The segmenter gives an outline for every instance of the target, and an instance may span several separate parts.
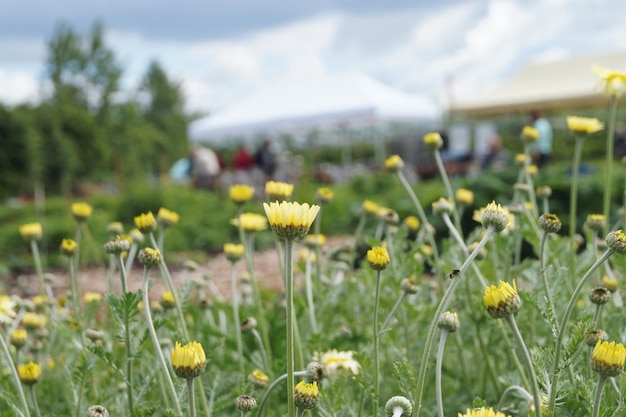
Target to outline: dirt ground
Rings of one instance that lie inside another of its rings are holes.
[[[175,286],[178,288],[184,280],[194,280],[200,283],[204,283],[208,296],[230,298],[231,294],[230,285],[230,276],[231,264],[222,253],[211,257],[209,261],[203,264],[199,264],[196,270],[192,271],[186,270],[180,265],[167,264]],[[283,291],[278,255],[274,248],[261,251],[256,251],[253,258],[255,276],[261,287],[277,291]],[[80,270],[80,292],[95,292],[103,294],[108,291],[108,277],[107,268],[86,268]],[[6,284],[9,294],[29,297],[38,294],[38,285],[37,278],[34,272],[13,277]],[[56,297],[69,291],[69,275],[66,269],[53,271],[43,271],[54,274],[52,289]],[[141,265],[135,263],[128,276],[128,291],[136,291],[141,287],[143,278],[143,269]],[[153,280],[154,284],[151,290],[151,298],[157,298],[164,288],[159,270],[156,266],[151,272],[150,276]],[[350,247],[351,237],[328,237],[325,247],[326,251],[342,247]],[[246,265],[243,259],[235,264],[238,278],[247,274]],[[114,291],[118,292],[121,286],[118,272],[113,277]],[[296,245],[295,255],[302,246]]]

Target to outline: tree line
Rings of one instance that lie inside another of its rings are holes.
[[[72,195],[76,190],[77,185],[86,182],[113,182],[121,189],[131,179],[160,175],[167,172],[172,163],[188,153],[186,127],[193,116],[184,111],[185,102],[181,83],[171,78],[157,61],[150,62],[141,80],[131,93],[122,90],[120,83],[124,69],[112,50],[104,43],[105,26],[98,20],[86,34],[79,33],[66,23],[59,23],[48,41],[43,84],[44,96],[38,104],[23,104],[11,107],[0,103],[0,198],[31,193],[35,187],[44,187],[47,193]]]

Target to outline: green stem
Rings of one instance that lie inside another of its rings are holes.
[[[0,334],[0,346],[6,358],[6,362],[8,365],[11,374],[14,380],[17,391],[23,406],[24,414],[26,417],[30,417],[30,413],[28,405],[23,389],[17,370],[11,356],[11,354],[5,341],[4,335]]]
[[[110,254],[109,257],[109,266],[107,271],[107,275],[108,293],[112,294],[113,292],[113,277],[115,270],[116,261],[116,257],[114,254]]]
[[[505,318],[511,329],[522,353],[522,356],[525,362],[531,385],[535,408],[535,417],[541,417],[541,410],[542,406],[540,393],[536,373],[528,350],[517,325],[513,314],[511,314]]]
[[[124,320],[124,335],[125,339],[126,361],[126,376],[127,382],[126,386],[128,403],[129,415],[134,416],[133,384],[133,358],[131,346],[130,333],[130,324],[129,315],[125,313]]]
[[[546,297],[551,306],[553,304],[552,297],[546,275],[545,259],[546,255],[545,252],[546,244],[548,236],[548,232],[544,232],[541,240],[539,258],[540,256],[540,269]]]
[[[123,255],[120,253],[117,258],[118,265],[120,269],[120,274],[121,286],[122,294],[126,293],[127,291],[127,276],[126,271],[123,260]]]
[[[381,270],[377,270],[377,274],[375,292],[375,296],[373,320],[374,353],[374,388],[372,405],[373,407],[373,411],[372,415],[374,416],[378,415],[379,391],[380,364],[379,349],[379,328],[378,319],[380,295],[381,277]]]
[[[33,239],[30,240],[31,251],[33,255],[35,267],[39,285],[39,291],[41,296],[46,295],[45,283],[44,281],[40,254],[38,248],[37,241]],[[48,294],[49,298],[52,299],[52,294]]]
[[[440,260],[438,248],[431,230],[431,225],[417,196],[401,170],[397,170],[397,176],[412,200],[415,206],[422,224],[422,227],[433,250],[434,260],[435,258],[436,271],[441,282],[443,279],[443,272],[439,266],[440,264]]]
[[[245,371],[243,351],[243,347],[240,322],[239,311],[239,299],[237,291],[236,282],[236,274],[235,263],[231,262],[230,274],[231,288],[231,294],[234,320],[238,355],[240,373],[242,377],[245,377]]]
[[[318,334],[318,328],[316,318],[315,309],[311,276],[312,263],[311,258],[311,251],[309,250],[307,254],[306,262],[305,275],[305,280],[307,301],[310,321],[311,325],[311,329],[314,334]]]
[[[437,405],[438,417],[444,417],[443,405],[442,386],[442,369],[443,357],[444,349],[448,331],[444,329],[442,329],[440,337],[439,342],[436,358],[436,395]]]
[[[149,274],[150,270],[148,267],[144,267],[142,294],[143,308],[152,342],[163,376],[166,382],[169,393],[174,402],[175,407],[178,414],[181,416],[182,412],[175,388],[171,377],[167,363],[164,357],[156,331],[153,324],[150,310],[148,293],[149,289]]]
[[[293,258],[293,253],[294,243],[293,239],[287,239],[284,241],[285,251],[285,266],[286,288],[286,350],[287,372],[287,385],[288,417],[293,417],[295,413],[294,391],[295,387],[294,380],[294,369],[295,365],[294,358],[294,310],[293,299],[294,295]]]
[[[257,330],[256,329],[252,329],[251,331],[258,345],[261,352],[264,368],[264,372],[269,373],[270,369],[266,352],[265,351],[263,342],[261,336]]]
[[[613,161],[614,139],[615,122],[617,113],[617,97],[612,95],[609,110],[609,120],[607,132],[605,169],[604,183],[603,214],[606,220],[606,225],[610,224],[610,211],[612,192],[612,177]]]
[[[548,409],[549,412],[553,412],[555,407],[557,386],[560,372],[559,370],[560,364],[560,355],[567,325],[574,308],[579,295],[583,287],[599,266],[612,255],[614,251],[609,248],[604,253],[590,268],[581,279],[574,291],[570,299],[560,324],[557,336],[552,367],[551,381],[550,386],[551,388]]]
[[[454,207],[456,208],[455,196],[453,191],[451,185],[447,172],[443,163],[439,149],[436,149],[434,152],[435,157],[437,166],[441,177],[444,183],[448,197],[448,199],[452,202]],[[460,217],[456,209],[455,209],[453,214],[454,218],[454,222],[455,228],[460,234],[462,230],[460,224]]]
[[[186,379],[187,383],[188,394],[189,410],[189,417],[195,417],[196,415],[195,398],[194,386],[194,382],[195,378],[188,378]]]
[[[493,226],[489,226],[485,234],[472,253],[468,257],[446,290],[435,313],[427,334],[425,345],[421,360],[416,389],[416,399],[415,416],[419,417],[422,405],[422,401],[428,364],[428,361],[434,340],[434,336],[438,321],[442,313],[446,311],[455,291],[459,284],[462,277],[475,258],[487,242],[495,232]]]
[[[570,223],[569,228],[569,232],[570,244],[573,245],[576,230],[577,220],[577,211],[578,189],[580,163],[582,151],[583,138],[579,136],[576,137],[574,157],[572,172],[572,181],[570,197],[570,208],[569,219]]]
[[[41,414],[38,405],[37,398],[35,392],[35,387],[36,386],[32,385],[28,388],[30,388],[30,393],[31,399],[35,413],[35,417],[41,417]]]
[[[258,415],[261,416],[263,415],[263,410],[269,396],[279,383],[286,379],[287,379],[287,374],[283,374],[272,382],[265,393],[260,403],[258,410]],[[294,373],[293,377],[303,377],[307,375],[307,371],[299,371]]]
[[[599,374],[595,392],[594,397],[593,406],[592,417],[598,417],[599,415],[600,408],[603,391],[604,386],[607,378],[604,376]]]
[[[125,264],[125,270],[128,274],[130,272],[136,255],[137,254],[138,246],[137,244],[133,242],[129,250]]]
[[[532,178],[530,174],[529,166],[530,156],[529,145],[526,145],[525,148],[525,171],[524,169],[525,175],[526,183],[529,189],[528,191],[533,209],[532,210],[533,216],[536,217],[538,213],[538,208],[536,198],[535,190]]]
[[[383,324],[380,328],[380,332],[379,333],[381,334],[385,332],[395,313],[406,297],[408,292],[404,291],[403,290],[396,302],[391,311],[390,311]]]

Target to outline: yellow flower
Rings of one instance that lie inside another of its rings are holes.
[[[390,258],[386,248],[383,246],[374,247],[367,252],[367,259],[371,267],[375,270],[381,270],[385,269],[390,262]]]
[[[170,291],[165,291],[161,293],[160,304],[164,309],[170,309],[174,307],[175,307],[175,298],[172,292]]]
[[[87,203],[81,202],[71,204],[71,212],[74,217],[77,221],[83,221],[89,218],[93,211],[93,207]]]
[[[409,230],[414,232],[418,230],[421,224],[419,219],[415,216],[407,216],[404,220],[404,224]]]
[[[534,142],[538,141],[540,137],[540,133],[539,130],[531,126],[524,126],[521,133],[521,139],[528,142]]]
[[[591,367],[593,370],[606,377],[611,377],[619,375],[623,371],[626,358],[626,349],[623,344],[620,343],[598,340],[591,354]]]
[[[441,136],[438,132],[431,132],[426,134],[423,138],[424,143],[428,149],[435,150],[440,149],[443,145],[443,140]]]
[[[66,256],[70,256],[74,255],[74,254],[78,248],[78,244],[75,241],[71,239],[63,239],[61,245],[61,250]]]
[[[303,409],[311,409],[315,407],[319,401],[320,394],[316,381],[309,383],[303,380],[298,383],[295,387],[294,391],[295,404],[298,408]]]
[[[41,376],[41,366],[38,364],[31,361],[26,364],[20,364],[17,369],[20,381],[26,385],[33,385],[38,382]]]
[[[626,83],[626,74],[606,69],[596,65],[592,66],[592,70],[599,79],[600,85],[604,87],[604,91],[606,96],[618,97],[622,94],[624,87]]]
[[[322,187],[317,189],[316,194],[316,199],[322,204],[330,203],[334,197],[334,193],[330,188],[326,187]]]
[[[474,193],[468,189],[460,188],[456,190],[455,195],[455,199],[457,203],[462,205],[466,205],[468,206],[473,204],[474,200]]]
[[[102,295],[100,293],[94,292],[85,292],[83,296],[83,300],[85,304],[89,304],[93,302],[98,302],[102,299]]]
[[[603,276],[602,281],[602,286],[608,289],[612,293],[616,291],[618,287],[618,280],[615,278],[611,278],[607,276]]]
[[[370,200],[365,200],[362,204],[362,208],[365,214],[372,215],[376,215],[379,209],[379,205]]]
[[[476,409],[467,409],[466,413],[462,414],[458,412],[458,417],[506,417],[504,413],[498,411],[494,411],[492,407],[488,408],[481,407]]]
[[[483,299],[484,304],[489,314],[494,318],[503,318],[512,314],[519,310],[521,304],[521,300],[517,292],[515,281],[513,281],[513,286],[501,280],[498,287],[491,285],[486,288]]]
[[[473,219],[481,224],[486,228],[493,226],[496,232],[500,232],[514,228],[514,219],[509,210],[492,201],[487,206],[473,212]]]
[[[527,171],[529,175],[534,176],[538,173],[538,169],[537,165],[533,164],[532,164],[528,166]]]
[[[157,226],[157,222],[152,212],[144,213],[134,217],[134,221],[135,225],[140,232],[144,234],[150,233],[155,230]]]
[[[156,265],[160,263],[161,259],[161,255],[159,250],[150,247],[146,247],[140,251],[138,255],[138,259],[143,266],[147,267],[151,267]]]
[[[276,201],[269,204],[264,203],[263,206],[271,227],[276,236],[282,239],[302,239],[308,232],[320,209],[320,205],[310,205],[307,203],[302,204],[295,202],[280,202]]]
[[[28,334],[27,330],[23,329],[16,329],[11,332],[10,339],[10,343],[18,349],[22,347],[26,344],[28,338]]]
[[[242,213],[239,218],[231,219],[230,223],[238,228],[241,220],[242,229],[247,232],[255,232],[265,230],[267,227],[267,221],[266,217],[256,213]]]
[[[226,243],[223,247],[224,255],[225,253],[226,258],[232,262],[239,260],[243,256],[245,252],[245,248],[243,244]]]
[[[166,226],[172,226],[178,223],[179,219],[179,214],[173,211],[171,211],[165,208],[161,207],[157,214],[157,218],[158,222]]]
[[[230,186],[229,193],[231,201],[237,204],[241,204],[245,203],[251,199],[254,195],[255,189],[249,185],[243,184],[237,184]]]
[[[204,371],[206,364],[206,358],[205,353],[202,347],[198,342],[192,341],[183,346],[178,342],[175,343],[175,347],[171,352],[171,363],[174,371],[177,376],[187,379],[197,377]]]
[[[0,295],[0,323],[4,323],[8,324],[12,323],[12,322],[16,315],[15,308],[17,304],[16,302],[12,300],[10,296],[6,295]]]
[[[29,240],[38,240],[42,238],[43,232],[42,226],[39,222],[30,223],[24,224],[19,227],[19,232],[22,237]]]
[[[250,373],[248,377],[249,382],[258,387],[262,388],[267,386],[269,382],[269,376],[266,374],[257,369],[256,369]]]
[[[573,116],[568,116],[566,119],[567,125],[570,130],[575,133],[579,133],[592,134],[597,132],[603,129],[604,125],[597,118],[593,118]]]
[[[293,192],[294,185],[289,183],[274,181],[268,181],[265,185],[265,193],[267,197],[271,200],[286,200],[290,198]]]
[[[527,159],[526,154],[523,153],[519,153],[515,155],[515,163],[520,166],[526,165],[525,164]]]
[[[27,329],[34,330],[42,328],[46,325],[47,321],[46,316],[37,313],[31,312],[26,312],[22,318],[22,323]]]
[[[608,233],[605,239],[608,247],[612,250],[620,254],[626,254],[626,236],[621,229],[616,231],[613,231]]]
[[[387,171],[396,172],[400,170],[404,167],[404,162],[402,158],[398,155],[392,155],[385,160],[385,168]]]

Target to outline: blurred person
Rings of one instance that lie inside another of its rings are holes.
[[[484,156],[481,162],[481,170],[489,169],[499,171],[505,170],[508,159],[508,153],[503,149],[502,140],[500,136],[496,134],[490,139],[489,144],[488,153],[484,155]]]
[[[264,173],[267,179],[273,179],[277,168],[276,157],[271,147],[271,142],[267,139],[262,142],[262,143],[255,153],[254,159],[256,164]]]
[[[242,143],[238,147],[233,157],[233,169],[236,171],[249,171],[253,167],[255,162],[253,156]]]
[[[537,142],[531,144],[530,147],[531,155],[535,164],[540,168],[548,163],[551,157],[552,149],[552,138],[553,136],[552,127],[549,121],[541,115],[538,111],[534,110],[530,115],[533,123],[533,127],[539,131],[539,138]]]
[[[201,145],[196,145],[191,149],[190,166],[189,173],[195,188],[200,189],[216,189],[218,185],[218,178],[222,170],[220,161],[217,155],[213,150]]]

